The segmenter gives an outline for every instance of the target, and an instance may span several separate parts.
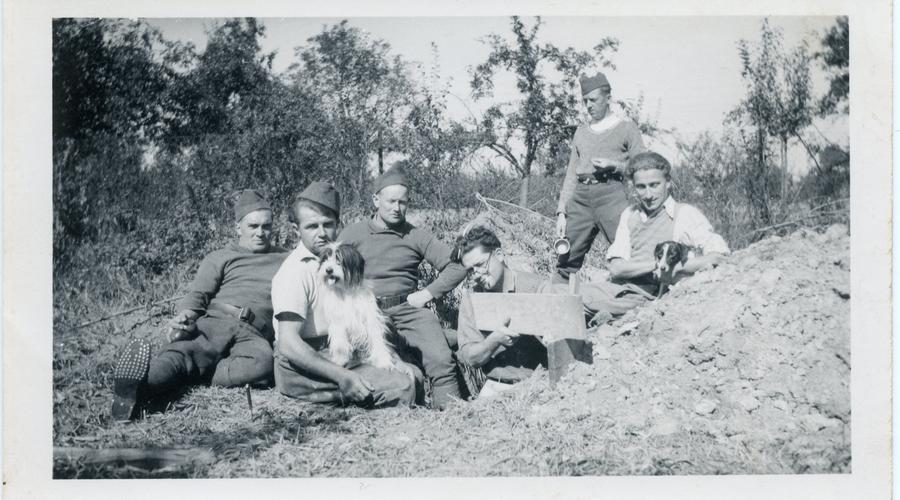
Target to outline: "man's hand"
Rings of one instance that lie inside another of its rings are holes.
[[[515,332],[508,328],[511,320],[508,316],[504,321],[503,326],[491,333],[496,342],[504,346],[509,347],[513,345],[520,335],[519,333]]]
[[[167,334],[167,341],[172,342],[189,338],[196,330],[196,320],[199,315],[196,311],[190,310],[181,310],[169,323],[170,328]]]
[[[559,239],[565,237],[566,233],[566,225],[567,227],[566,218],[566,214],[561,212],[558,216],[556,224],[556,235]]]
[[[346,377],[341,379],[338,385],[342,395],[351,401],[356,402],[360,402],[366,400],[371,394],[373,389],[360,375],[354,372],[350,371]]]
[[[422,289],[407,296],[407,302],[412,306],[416,308],[423,308],[429,302],[434,299],[433,295],[426,289]]]

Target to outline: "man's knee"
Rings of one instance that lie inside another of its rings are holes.
[[[271,385],[273,377],[273,358],[271,353],[260,352],[253,356],[244,355],[238,356],[229,356],[218,363],[211,381],[212,385],[228,387],[240,386],[248,384],[253,385]]]

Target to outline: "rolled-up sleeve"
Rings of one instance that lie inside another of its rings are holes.
[[[440,298],[460,284],[467,277],[467,270],[459,263],[451,261],[452,247],[443,243],[432,234],[422,231],[417,233],[421,241],[421,251],[425,260],[437,270],[438,275],[426,288],[435,299]]]
[[[726,241],[718,234],[714,230],[708,219],[696,208],[690,205],[682,205],[677,222],[677,235],[676,240],[682,243],[701,249],[704,254],[717,253],[725,255],[730,254],[730,250]]]
[[[620,217],[614,240],[608,249],[606,256],[607,260],[618,258],[629,260],[631,256],[631,250],[630,231],[628,225],[628,221],[633,211],[631,207],[624,209]]]

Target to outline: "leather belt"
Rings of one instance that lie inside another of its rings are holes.
[[[621,173],[598,174],[577,174],[577,180],[579,184],[591,185],[601,183],[607,183],[612,181],[616,181],[620,182],[624,181],[624,177]]]
[[[378,297],[376,297],[376,301],[380,309],[384,310],[389,309],[396,306],[406,302],[408,294],[399,294],[401,295]]]
[[[222,313],[228,316],[232,317],[253,327],[261,333],[266,331],[268,324],[265,318],[256,315],[250,307],[241,307],[214,301],[208,305],[207,310]]]

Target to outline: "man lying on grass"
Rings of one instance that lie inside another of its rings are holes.
[[[247,385],[271,386],[273,374],[271,280],[287,255],[285,250],[272,246],[270,239],[273,219],[271,207],[257,191],[247,190],[241,193],[235,205],[235,215],[238,239],[236,243],[208,255],[201,263],[189,291],[179,304],[179,312],[170,323],[169,342],[158,355],[151,360],[149,342],[143,339],[135,340],[126,347],[115,368],[112,418],[123,422],[139,416],[141,408],[152,399],[164,398],[190,385],[203,383],[229,387]]]
[[[328,356],[328,325],[323,320],[327,315],[323,309],[323,296],[317,276],[320,264],[319,257],[335,237],[338,230],[340,206],[338,192],[327,183],[314,182],[294,200],[291,217],[300,241],[272,280],[272,299],[274,308],[276,341],[275,356],[275,385],[282,394],[295,398],[318,403],[353,404],[369,407],[413,404],[416,392],[414,381],[406,373],[379,368],[366,364],[360,364],[349,368],[333,363]]]

